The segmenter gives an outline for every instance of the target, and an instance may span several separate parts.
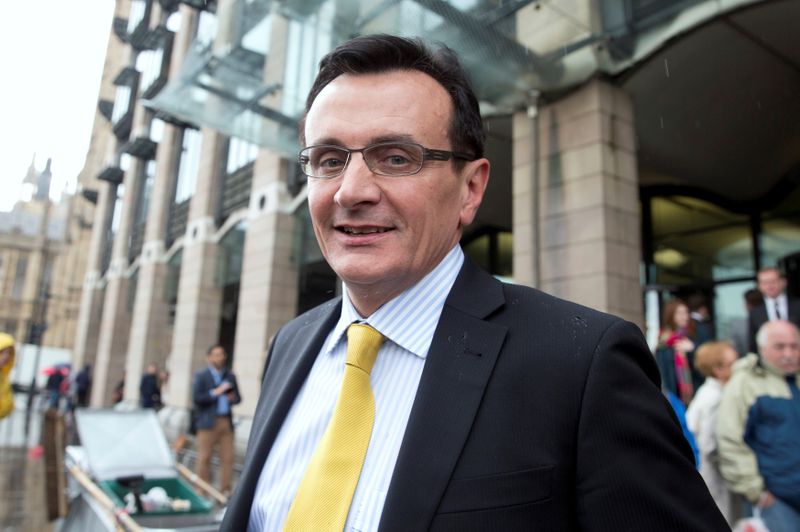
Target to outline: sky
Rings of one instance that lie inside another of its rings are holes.
[[[97,103],[102,69],[114,11],[114,0],[81,0],[77,2],[62,0],[23,0],[5,3],[0,21],[0,169],[0,211],[9,211],[21,194],[21,184],[35,152],[37,170],[44,169],[47,158],[52,158],[53,183],[50,196],[56,200],[65,187],[73,190],[87,152]]]

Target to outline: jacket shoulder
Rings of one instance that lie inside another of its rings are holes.
[[[568,320],[586,326],[606,328],[616,323],[626,321],[621,318],[574,302],[563,299],[534,288],[510,283],[503,283],[503,289],[506,299],[506,309],[513,312],[515,308],[532,318],[547,322]]]

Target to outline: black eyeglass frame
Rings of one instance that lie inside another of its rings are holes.
[[[361,152],[363,157],[365,151],[383,146],[414,146],[422,149],[422,157],[419,168],[412,172],[387,174],[376,170],[370,164],[365,156],[364,161],[370,171],[378,175],[390,177],[401,177],[418,174],[424,166],[424,162],[429,160],[440,161],[448,161],[452,159],[458,159],[466,161],[473,161],[477,159],[474,155],[463,152],[431,149],[415,142],[401,141],[385,141],[369,145],[358,149],[345,147],[333,144],[321,144],[308,146],[300,150],[298,154],[298,160],[301,170],[306,176],[324,180],[337,178],[342,175],[350,162],[352,153]],[[317,176],[306,172],[305,168],[308,163],[308,156],[302,153],[315,148],[332,148],[347,152],[347,157],[339,172],[333,175]]]

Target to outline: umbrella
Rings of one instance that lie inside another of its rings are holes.
[[[46,367],[41,370],[40,373],[46,376],[50,376],[58,372],[65,376],[69,375],[71,368],[71,364],[67,363],[54,364],[56,365]]]

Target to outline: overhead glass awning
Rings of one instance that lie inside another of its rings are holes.
[[[355,34],[388,33],[442,42],[457,51],[471,76],[485,114],[504,114],[527,107],[536,92],[562,90],[585,80],[597,70],[596,46],[603,37],[593,30],[587,1],[584,13],[568,12],[556,2],[534,2],[530,0],[312,0],[236,0],[219,6],[219,34],[213,44],[196,44],[190,51],[179,75],[146,105],[187,122],[206,126],[292,156],[297,150],[297,123],[321,56]]]

